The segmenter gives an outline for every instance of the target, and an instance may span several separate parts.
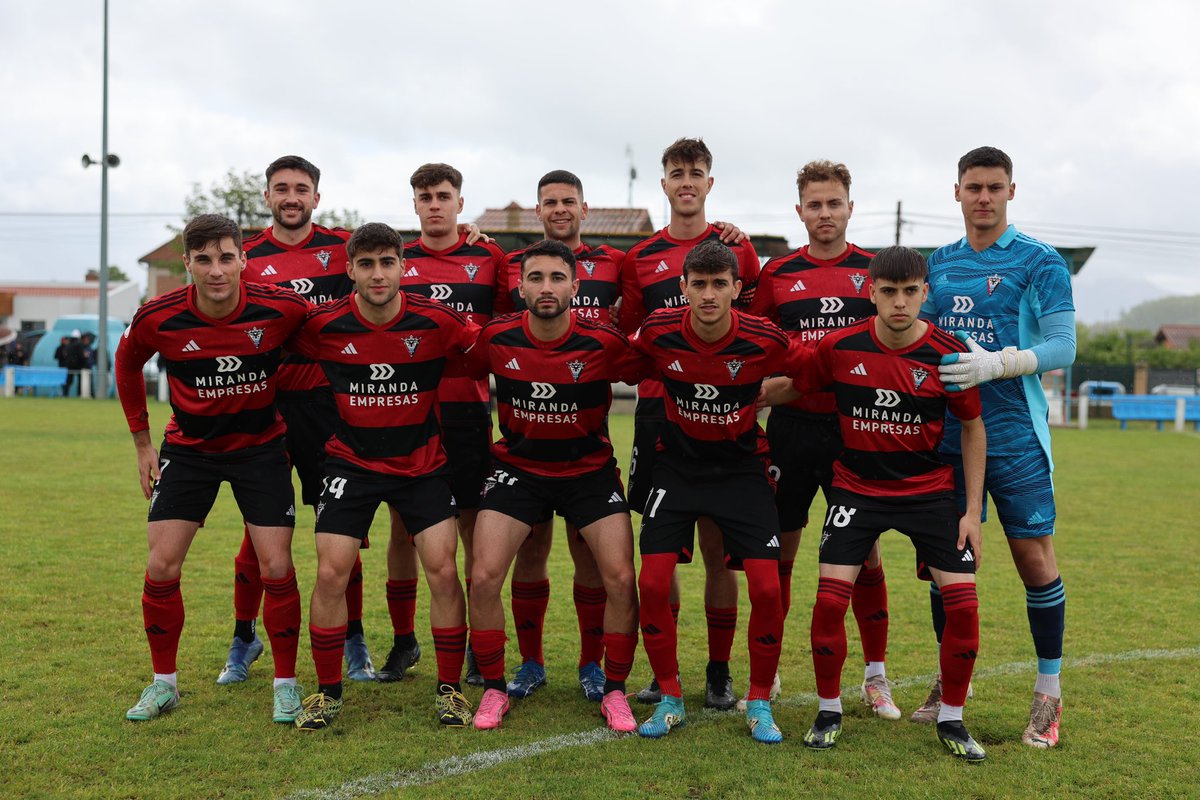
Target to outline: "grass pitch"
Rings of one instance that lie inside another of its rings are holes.
[[[0,401],[0,451],[7,469],[0,512],[0,693],[5,713],[0,732],[0,787],[11,797],[165,798],[178,797],[648,797],[1195,797],[1200,780],[1195,741],[1200,741],[1200,692],[1193,678],[1200,663],[1200,595],[1195,591],[1195,516],[1200,507],[1200,437],[1138,428],[1055,431],[1059,524],[1056,545],[1068,597],[1063,742],[1056,751],[1038,752],[1020,745],[1035,671],[1022,591],[997,524],[987,523],[980,575],[981,649],[966,723],[990,755],[984,764],[971,768],[944,755],[928,727],[873,719],[856,701],[859,647],[850,616],[850,656],[845,673],[846,730],[835,752],[807,752],[800,740],[816,711],[807,631],[816,579],[815,535],[806,535],[797,564],[781,669],[785,695],[775,715],[787,738],[779,748],[753,744],[739,715],[701,713],[705,651],[700,564],[682,568],[681,665],[691,724],[659,742],[610,736],[574,681],[577,649],[569,556],[559,542],[551,560],[552,599],[545,636],[549,685],[529,701],[516,702],[501,731],[439,730],[432,715],[433,655],[421,596],[417,631],[427,652],[414,677],[399,684],[346,684],[346,709],[331,730],[307,735],[271,723],[270,655],[256,663],[246,684],[216,687],[232,627],[231,571],[242,528],[230,492],[224,489],[184,568],[183,589],[188,618],[179,655],[182,705],[152,724],[129,724],[123,716],[149,678],[150,666],[139,611],[145,556],[145,504],[136,483],[134,453],[118,404],[81,400],[18,398]],[[893,532],[883,538],[892,620],[888,670],[906,714],[922,700],[936,664],[925,585],[913,579],[911,545]],[[367,636],[378,662],[391,642],[384,598],[384,516],[379,516],[375,547],[365,554]],[[304,606],[315,575],[310,512],[304,510],[294,540]],[[732,668],[740,691],[747,676],[744,636],[746,600]],[[618,456],[629,454],[631,421],[613,417]],[[312,689],[315,680],[305,636],[300,652],[300,681]],[[648,666],[639,652],[629,688],[649,680]],[[152,404],[152,428],[161,431],[168,410]],[[509,646],[510,672],[517,659],[515,637]]]

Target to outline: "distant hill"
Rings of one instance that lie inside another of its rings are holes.
[[[1116,322],[1108,322],[1094,327],[1110,329],[1141,330],[1155,332],[1164,324],[1181,324],[1200,325],[1200,294],[1190,296],[1174,296],[1143,302],[1126,311]]]

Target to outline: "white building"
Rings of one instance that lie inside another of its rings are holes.
[[[99,281],[78,282],[0,282],[0,325],[18,331],[47,329],[62,315],[99,314]],[[108,316],[128,323],[140,304],[141,291],[137,283],[129,281],[108,283]]]

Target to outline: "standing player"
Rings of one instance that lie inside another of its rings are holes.
[[[589,212],[580,178],[564,169],[546,173],[538,183],[535,213],[543,225],[546,239],[563,243],[575,255],[578,290],[570,303],[577,318],[604,324],[611,323],[610,309],[620,298],[619,268],[624,252],[603,244],[594,247],[583,242],[579,231]],[[535,523],[529,537],[517,552],[511,581],[512,613],[523,663],[506,689],[511,697],[526,697],[545,683],[543,629],[550,591],[547,564],[552,542],[553,518]],[[603,659],[607,594],[591,550],[573,525],[567,523],[567,543],[574,563],[573,594],[580,634],[579,681],[585,697],[599,703],[604,697],[605,673],[600,664]],[[527,306],[521,291],[521,267],[525,249],[506,255],[498,301],[507,310],[525,311]]]
[[[944,380],[965,389],[979,384],[985,421],[992,439],[984,487],[994,503],[1018,573],[1025,586],[1028,619],[1039,663],[1030,718],[1021,741],[1036,748],[1054,748],[1059,738],[1062,707],[1059,677],[1065,621],[1065,595],[1052,540],[1056,515],[1051,476],[1052,468],[1046,400],[1038,377],[1041,372],[1070,366],[1075,356],[1075,323],[1069,270],[1055,248],[1023,234],[1007,222],[1006,206],[1015,194],[1010,157],[994,147],[979,147],[960,158],[954,198],[961,204],[967,236],[934,252],[929,259],[931,294],[923,310],[925,317],[969,340],[970,352],[950,355],[941,370]],[[942,451],[957,460],[960,451],[958,422],[951,419]],[[944,628],[944,601],[933,588],[931,598],[935,632]],[[913,719],[926,722],[938,703],[936,682],[930,697]]]
[[[786,331],[791,339],[811,349],[828,333],[872,315],[874,309],[867,290],[868,270],[872,254],[847,242],[846,231],[854,206],[848,195],[852,178],[845,164],[813,160],[796,173],[799,201],[795,208],[808,233],[809,244],[788,255],[772,259],[764,267],[750,312],[771,319]],[[833,464],[842,447],[833,393],[822,390],[772,409],[767,431],[777,482],[776,502],[781,530],[780,582],[785,620],[791,604],[791,575],[803,528],[807,525],[810,506],[819,487],[828,503]],[[893,700],[885,666],[888,627],[887,590],[877,543],[854,583],[852,605],[859,629],[866,663],[861,691],[864,702],[881,718],[896,720],[902,715]]]
[[[184,263],[194,283],[150,301],[140,309],[119,344],[115,359],[116,386],[134,439],[142,491],[150,502],[148,532],[149,552],[142,603],[155,677],[126,715],[129,720],[146,721],[178,705],[176,656],[185,613],[180,588],[181,568],[191,542],[214,501],[222,481],[229,481],[255,547],[266,595],[264,617],[275,665],[273,721],[290,724],[301,708],[295,668],[300,622],[300,601],[290,549],[295,517],[294,497],[287,456],[283,445],[284,423],[275,409],[276,374],[283,344],[303,322],[309,303],[289,291],[242,281],[246,262],[237,223],[217,215],[200,215],[183,230]],[[142,366],[157,352],[170,381],[172,413],[159,454],[150,443]]]
[[[400,285],[406,294],[424,295],[457,311],[476,325],[485,323],[492,318],[503,251],[490,242],[476,241],[458,226],[458,216],[463,207],[461,172],[447,164],[433,163],[420,166],[411,176],[414,209],[421,223],[421,237],[404,247],[405,270]],[[479,498],[488,469],[491,428],[488,381],[468,378],[457,363],[449,366],[438,390],[439,415],[443,432],[443,444],[449,464],[448,480],[457,504],[459,532],[462,538],[468,594],[473,556],[473,533]],[[394,644],[378,677],[385,681],[399,680],[420,657],[420,649],[413,633],[417,579],[416,566],[405,538],[393,536],[389,549],[388,603],[394,630]],[[468,662],[468,682],[474,682],[475,664]]]
[[[662,161],[664,172],[661,185],[671,207],[670,225],[630,249],[622,264],[622,300],[619,321],[622,330],[632,334],[653,310],[682,307],[687,301],[681,289],[682,265],[691,250],[706,240],[730,240],[738,263],[737,275],[743,287],[736,303],[741,309],[749,308],[759,276],[759,262],[752,244],[737,231],[706,222],[705,201],[713,185],[711,152],[701,139],[680,138],[663,152]],[[721,536],[711,521],[702,517],[699,523],[700,547],[706,567],[705,608],[708,627],[709,661],[706,671],[706,706],[724,710],[736,705],[728,663],[737,626],[737,577],[725,567]],[[656,379],[639,384],[629,482],[629,499],[632,508],[644,509],[665,417],[663,385]],[[652,703],[661,699],[655,683],[638,693],[638,701]],[[671,607],[677,616],[679,605],[678,583],[671,583]]]
[[[652,716],[638,727],[640,735],[658,739],[686,720],[678,672],[676,624],[670,606],[669,591],[677,563],[690,561],[697,518],[707,516],[720,532],[721,559],[746,572],[751,609],[748,633],[750,668],[747,717],[754,740],[765,743],[780,743],[783,737],[772,716],[769,698],[779,659],[783,629],[778,575],[779,533],[764,435],[756,420],[755,403],[763,378],[779,369],[792,373],[788,336],[772,323],[730,309],[741,288],[736,255],[716,240],[696,244],[683,263],[682,287],[688,307],[660,310],[645,320],[635,343],[653,362],[666,393],[662,448],[653,470],[640,536],[642,562],[639,585],[643,642],[662,696]]]
[[[533,526],[558,510],[588,546],[601,576],[608,601],[602,623],[605,664],[601,711],[611,729],[631,733],[636,725],[625,695],[625,681],[632,665],[637,638],[637,605],[630,516],[606,427],[611,398],[611,381],[637,381],[641,362],[618,330],[583,319],[571,308],[579,286],[574,253],[562,242],[542,241],[525,250],[522,257],[520,291],[528,310],[487,324],[467,359],[473,375],[495,374],[499,418],[503,436],[492,448],[493,472],[487,482],[475,533],[475,552],[470,603],[472,645],[486,684],[474,722],[478,729],[498,728],[509,707],[504,655],[505,635],[500,592],[509,568]]]
[[[312,223],[312,216],[319,203],[320,170],[308,160],[292,154],[278,158],[267,167],[265,199],[272,216],[272,226],[244,241],[247,260],[246,280],[285,287],[317,304],[347,296],[354,287],[347,275],[345,245],[349,232],[339,228],[331,229]],[[303,503],[315,508],[320,495],[325,443],[333,434],[336,411],[329,385],[318,364],[291,353],[280,367],[276,404],[287,426],[286,443],[289,457],[300,479]],[[263,592],[254,545],[247,533],[235,561],[234,603],[235,629],[227,661],[216,682],[228,684],[246,680],[250,664],[258,658],[264,648],[254,629]],[[362,628],[362,561],[357,558],[347,590],[349,621],[345,652],[348,676],[354,680],[370,680],[375,676]]]
[[[804,740],[807,747],[827,750],[835,745],[842,729],[840,678],[847,651],[844,619],[858,571],[880,535],[893,527],[913,539],[922,573],[930,574],[947,598],[947,628],[940,655],[945,695],[937,721],[937,738],[955,755],[975,762],[986,757],[962,724],[962,712],[979,643],[978,610],[975,576],[980,550],[981,489],[987,445],[977,392],[950,393],[933,373],[944,354],[966,350],[954,337],[917,317],[928,292],[926,262],[917,250],[893,246],[880,251],[870,264],[870,296],[878,311],[875,316],[826,335],[816,347],[808,369],[794,383],[803,392],[832,386],[844,446],[835,464],[828,511],[821,540],[819,581],[812,619],[811,643],[819,702],[817,718]],[[948,407],[962,421],[963,463],[970,502],[961,518],[953,499],[954,472],[937,454]]]
[[[306,698],[295,723],[300,730],[324,729],[342,708],[341,658],[346,632],[345,590],[362,538],[366,536],[380,501],[398,512],[420,558],[430,590],[430,617],[439,673],[434,704],[441,724],[461,727],[471,723],[471,711],[459,684],[467,633],[463,592],[456,565],[455,500],[445,476],[445,462],[436,405],[439,385],[448,358],[455,358],[472,345],[479,328],[456,312],[439,303],[401,291],[403,241],[390,227],[374,222],[358,228],[347,243],[348,271],[356,287],[352,295],[313,310],[292,344],[298,352],[319,363],[330,379],[339,415],[335,436],[328,442],[323,489],[317,511],[316,540],[318,575],[310,606],[310,636],[319,684],[318,692]]]

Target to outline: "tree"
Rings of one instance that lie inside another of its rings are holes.
[[[112,282],[127,282],[132,279],[118,266],[111,264],[108,268],[108,280]],[[99,275],[97,269],[89,269],[86,274],[85,281],[99,281]]]
[[[222,214],[234,220],[244,229],[261,229],[271,224],[271,215],[265,199],[266,181],[264,174],[246,170],[239,173],[231,168],[221,182],[213,183],[206,192],[199,183],[194,183],[191,194],[185,199],[184,223],[199,214],[210,213]],[[315,223],[329,227],[341,227],[352,229],[362,224],[362,219],[356,210],[343,208],[324,211],[319,209],[314,216]]]

